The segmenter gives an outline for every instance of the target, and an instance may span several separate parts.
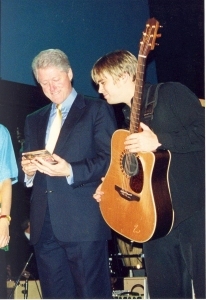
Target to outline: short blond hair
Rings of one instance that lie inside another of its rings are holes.
[[[116,51],[108,53],[97,60],[93,67],[91,71],[91,76],[94,82],[98,84],[98,79],[100,76],[104,76],[105,72],[109,73],[113,78],[115,82],[118,78],[120,78],[124,73],[128,73],[133,79],[134,82],[136,78],[137,60],[137,58],[131,53],[129,51],[123,50],[116,50]]]

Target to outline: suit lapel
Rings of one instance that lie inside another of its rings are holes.
[[[77,96],[69,112],[61,129],[60,133],[54,152],[59,152],[64,146],[64,145],[67,141],[71,133],[75,128],[75,127],[85,110],[86,106],[84,99],[85,98],[81,95],[77,95]]]

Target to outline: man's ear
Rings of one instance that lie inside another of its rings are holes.
[[[130,77],[128,73],[127,74],[126,72],[122,74],[121,79],[123,83],[126,83],[128,81],[129,77]]]
[[[68,71],[68,76],[70,80],[71,82],[73,78],[73,73],[71,67]]]

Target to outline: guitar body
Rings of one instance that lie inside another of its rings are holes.
[[[101,190],[105,193],[101,197],[100,208],[102,215],[106,222],[112,229],[130,240],[141,243],[156,238],[166,235],[171,230],[173,223],[173,212],[168,180],[168,173],[171,157],[169,151],[164,150],[153,152],[141,152],[133,155],[129,160],[133,165],[134,159],[138,165],[132,169],[138,169],[137,175],[132,176],[128,175],[127,168],[125,165],[125,159],[128,155],[124,148],[124,141],[130,132],[126,130],[117,130],[113,135],[111,145],[112,149],[110,166],[103,182]]]

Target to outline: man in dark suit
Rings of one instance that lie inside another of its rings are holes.
[[[110,159],[110,144],[111,136],[116,127],[113,111],[105,101],[86,97],[77,93],[71,83],[73,76],[72,70],[66,54],[57,49],[51,49],[40,52],[34,59],[32,65],[34,74],[44,93],[52,103],[26,117],[25,130],[25,142],[23,148],[23,152],[45,149],[49,143],[51,125],[57,114],[57,105],[61,104],[62,126],[52,156],[57,163],[52,164],[41,157],[36,157],[31,160],[23,157],[21,162],[23,171],[25,175],[25,183],[28,187],[33,186],[30,212],[31,242],[34,246],[38,268],[43,298],[57,299],[76,298],[111,298],[111,283],[109,269],[107,241],[110,237],[110,230],[102,218],[98,204],[93,200],[92,195],[99,184],[108,167]]]

